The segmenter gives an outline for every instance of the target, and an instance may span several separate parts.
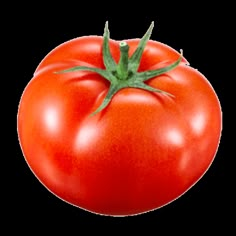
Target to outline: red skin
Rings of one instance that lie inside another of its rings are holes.
[[[183,62],[171,71],[147,81],[148,85],[171,93],[174,97],[163,94],[146,91],[141,89],[127,88],[120,90],[105,109],[93,116],[89,115],[101,105],[109,87],[109,82],[96,73],[83,71],[60,74],[53,73],[75,66],[91,66],[104,68],[102,56],[102,37],[91,36],[73,39],[59,46],[47,55],[37,68],[33,78],[27,86],[22,96],[19,108],[18,119],[19,140],[26,160],[31,169],[44,186],[54,194],[67,202],[92,212],[110,215],[128,215],[137,214],[158,208],[174,200],[184,193],[200,179],[207,170],[214,159],[219,143],[221,131],[221,110],[219,101],[212,87],[203,75]],[[178,59],[179,53],[166,45],[153,41],[148,41],[141,60],[139,71],[143,71],[162,67],[169,64]],[[113,58],[118,62],[120,54],[118,41],[110,40],[110,47]],[[134,52],[140,39],[126,40],[130,47],[130,55]]]

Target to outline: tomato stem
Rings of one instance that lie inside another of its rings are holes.
[[[129,47],[127,43],[125,42],[121,42],[120,45],[120,50],[121,54],[119,62],[117,66],[117,75],[118,79],[123,80],[127,79],[128,75],[128,55]]]

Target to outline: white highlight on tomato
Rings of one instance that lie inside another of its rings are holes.
[[[97,132],[95,127],[88,125],[89,126],[84,125],[86,126],[82,126],[79,131],[76,138],[76,147],[79,147],[79,149],[84,148],[82,147],[86,148],[87,146],[88,144],[89,146],[92,141],[93,139],[94,141],[94,136],[97,136]]]
[[[181,132],[178,131],[178,129],[174,128],[170,129],[169,129],[166,135],[167,139],[170,141],[172,142],[170,143],[177,145],[175,146],[179,146],[183,145],[184,141],[184,137],[183,137]]]
[[[58,125],[58,117],[57,110],[53,107],[51,107],[47,109],[44,115],[44,119],[48,129],[49,130],[52,132],[53,132],[57,131]]]
[[[205,119],[204,114],[199,112],[200,113],[195,114],[191,120],[191,122],[190,120],[191,126],[195,133],[199,135],[203,130],[205,126],[206,117]]]

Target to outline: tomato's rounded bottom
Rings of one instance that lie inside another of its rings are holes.
[[[133,209],[126,207],[124,210],[124,207],[117,208],[112,210],[105,209],[92,207],[85,207],[81,205],[77,204],[73,204],[73,203],[62,198],[57,195],[49,190],[53,195],[61,200],[67,204],[73,207],[75,207],[86,212],[88,212],[92,214],[98,215],[106,217],[130,217],[139,215],[146,214],[153,211],[157,210],[166,206],[172,203],[178,199],[185,194],[188,190],[192,188],[196,183],[194,183],[194,184],[181,194],[180,194],[176,197],[164,203],[155,206],[149,207],[151,206],[145,207],[145,206],[138,208],[131,208]]]
[[[164,204],[154,208],[150,208],[143,210],[145,209],[139,210],[140,209],[133,210],[121,211],[117,212],[119,211],[112,212],[114,211],[102,211],[86,208],[84,208],[80,206],[75,205],[62,199],[65,202],[72,206],[77,207],[77,208],[90,213],[93,214],[102,216],[107,217],[130,217],[139,215],[146,214],[153,211],[157,210],[167,205],[168,205],[180,197],[180,196]]]

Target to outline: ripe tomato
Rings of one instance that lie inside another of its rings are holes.
[[[132,39],[121,42],[109,39],[109,32],[106,26],[104,37],[94,36],[79,37],[64,43],[52,50],[42,61],[37,68],[32,79],[26,87],[22,95],[18,112],[18,134],[22,150],[27,163],[40,182],[55,195],[68,203],[98,214],[123,216],[138,214],[162,207],[182,195],[200,179],[210,166],[214,158],[219,144],[221,132],[221,108],[217,96],[209,82],[200,72],[186,64],[186,60],[176,51],[170,47],[159,42],[149,40],[151,30],[141,39]],[[165,68],[166,70],[148,77],[150,71],[160,71]]]

